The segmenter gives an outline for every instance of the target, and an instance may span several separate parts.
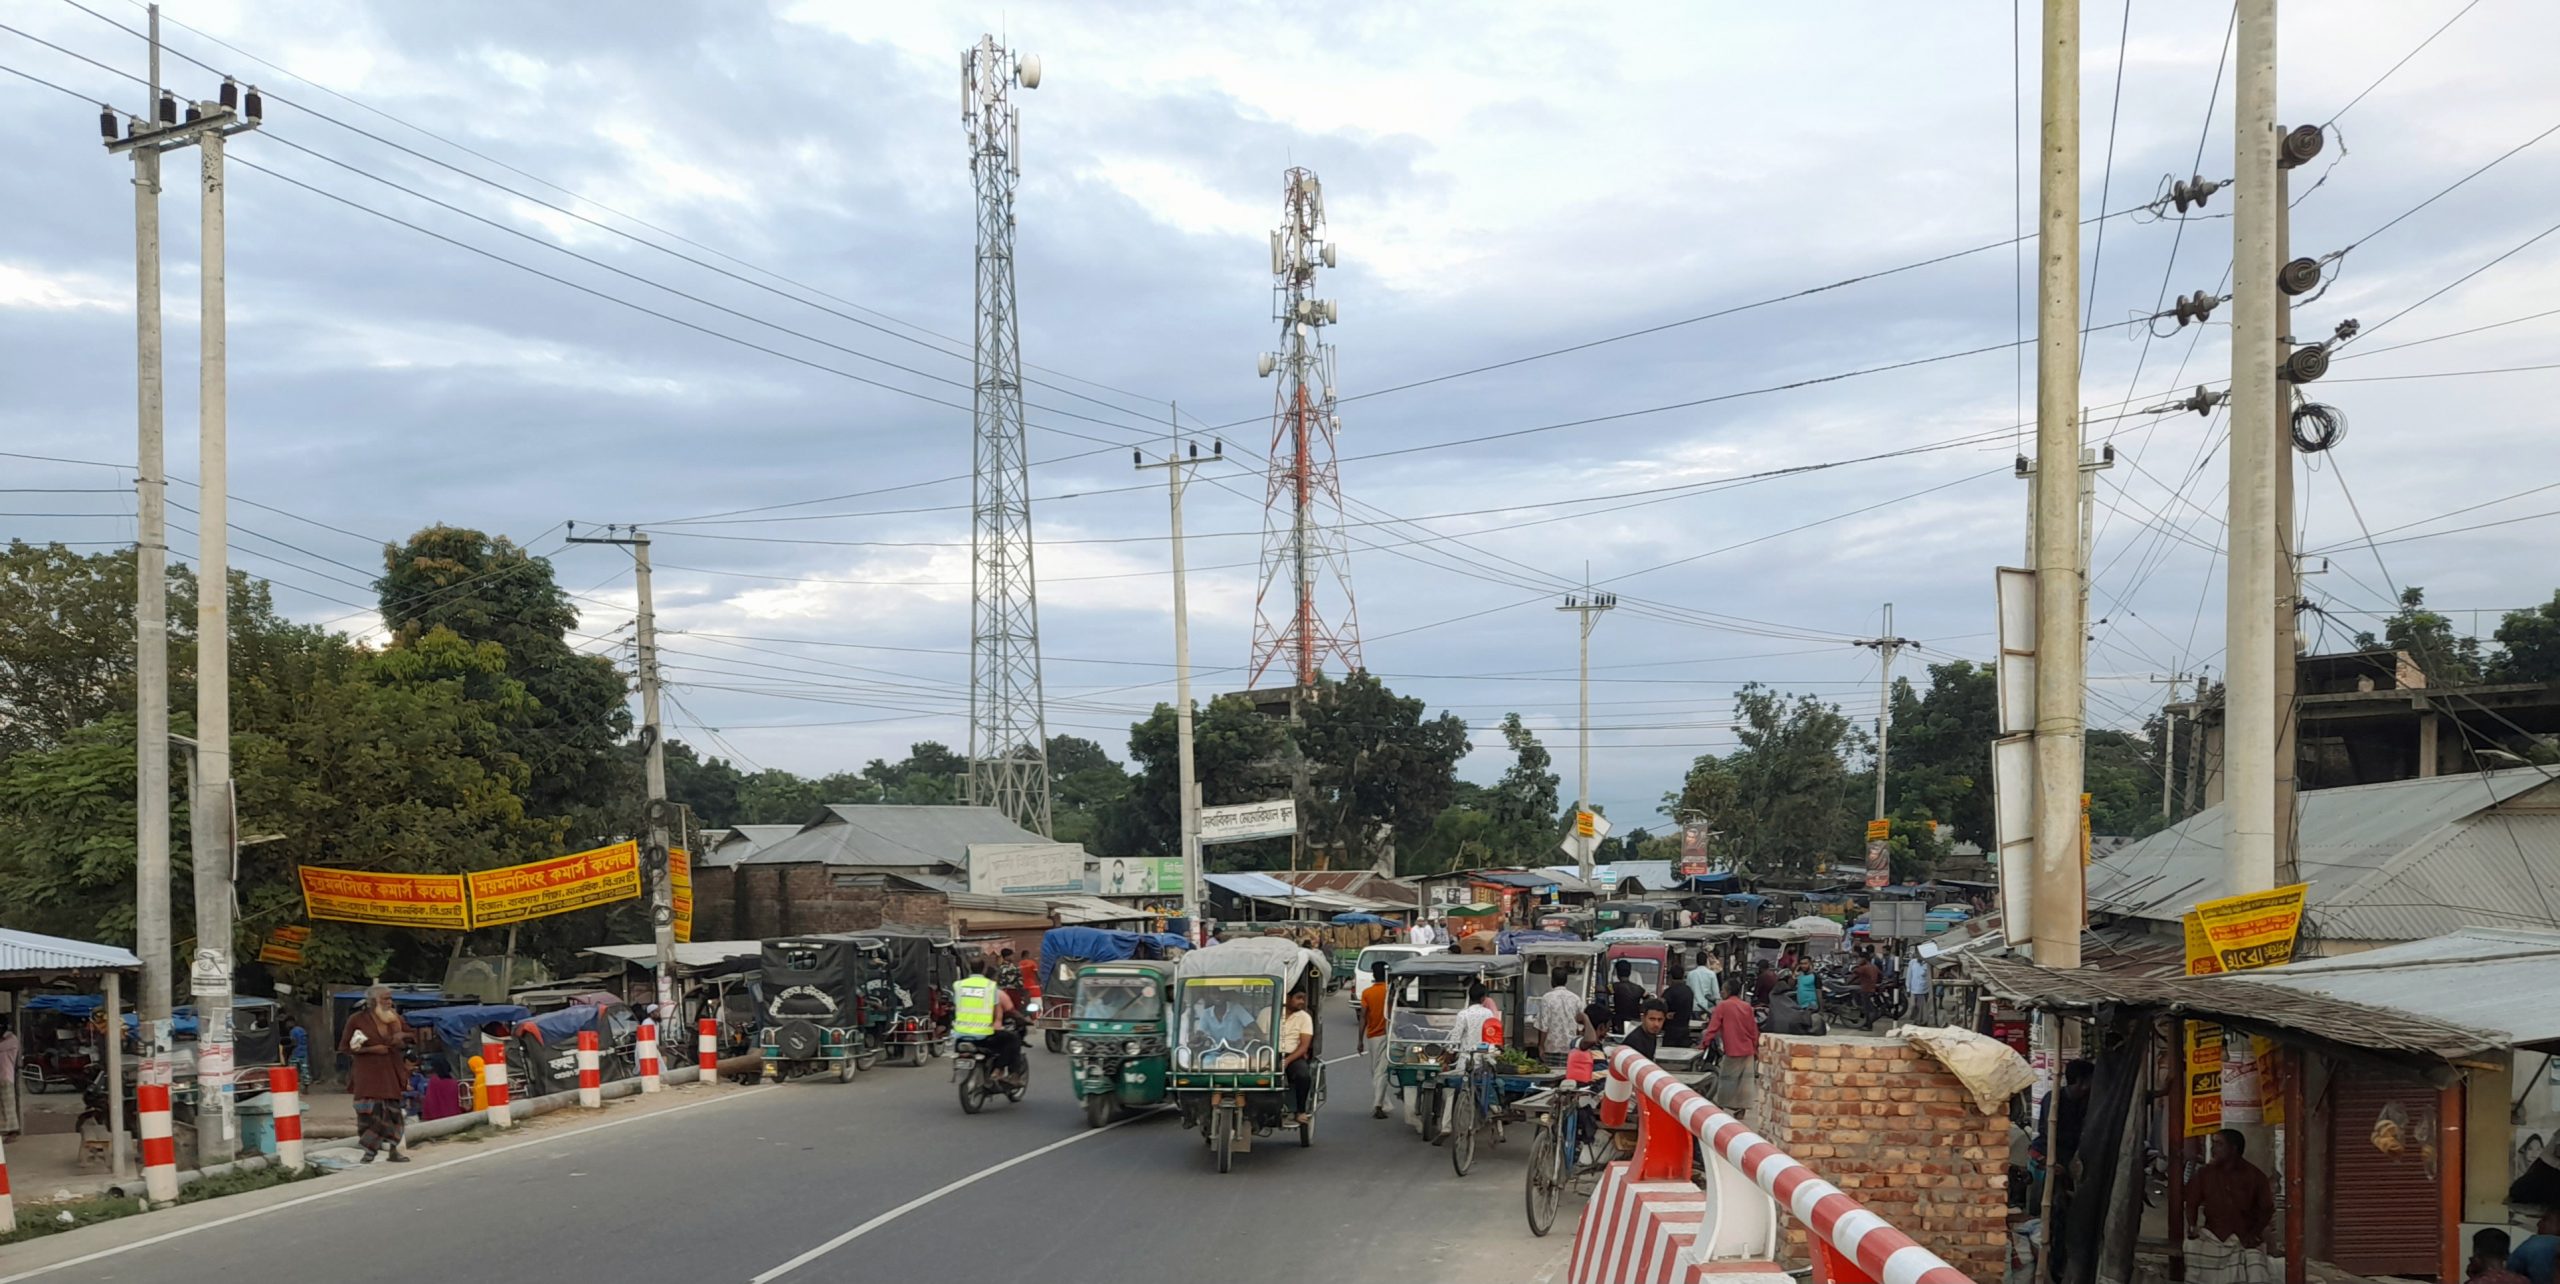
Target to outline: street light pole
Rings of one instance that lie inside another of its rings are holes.
[[[1586,592],[1567,595],[1558,610],[1578,614],[1579,654],[1579,763],[1573,841],[1578,857],[1578,875],[1586,886],[1593,881],[1596,836],[1584,834],[1585,819],[1590,813],[1589,639],[1601,614],[1616,607],[1615,594]]]

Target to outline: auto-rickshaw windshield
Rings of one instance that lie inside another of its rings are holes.
[[[1082,976],[1077,989],[1075,1015],[1080,1019],[1110,1021],[1147,1021],[1161,1019],[1164,999],[1160,982],[1155,977],[1090,974]]]
[[[1183,986],[1177,1065],[1186,1068],[1243,1068],[1253,1063],[1258,1053],[1268,1057],[1277,1018],[1278,982],[1272,978],[1191,978]]]

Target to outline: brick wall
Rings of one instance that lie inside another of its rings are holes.
[[[695,939],[767,939],[789,935],[867,930],[889,924],[929,927],[948,927],[949,903],[940,893],[887,885],[883,877],[807,863],[715,867],[695,872]]]
[[[1760,1096],[1750,1122],[1754,1129],[1872,1212],[1977,1281],[1998,1281],[2006,1265],[2006,1117],[1982,1114],[1960,1082],[1933,1058],[1900,1040],[1868,1037],[1771,1036],[1762,1039]],[[1804,1228],[1787,1218],[1787,1261],[1809,1261]]]

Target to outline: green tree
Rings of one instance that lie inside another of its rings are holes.
[[[1194,718],[1194,760],[1196,776],[1205,805],[1261,801],[1286,794],[1288,779],[1283,756],[1288,746],[1286,724],[1260,714],[1243,696],[1219,696],[1198,709]],[[1140,770],[1131,790],[1098,826],[1116,854],[1176,854],[1179,850],[1177,717],[1171,704],[1159,704],[1146,720],[1131,726],[1130,757]],[[1207,849],[1203,858],[1218,869],[1251,868],[1274,853],[1286,865],[1286,841],[1229,845]]]
[[[671,738],[664,749],[664,761],[668,799],[689,809],[697,828],[721,828],[741,823],[741,793],[747,777],[723,758],[702,759],[692,746]],[[641,753],[636,743],[630,747],[635,757]]]
[[[2370,632],[2358,634],[2357,644],[2362,650],[2384,647],[2408,653],[2433,687],[2477,685],[2482,680],[2484,660],[2478,638],[2456,636],[2450,619],[2424,607],[2424,588],[2412,584],[2401,591],[2399,610],[2387,619],[2380,639]]]
[[[528,768],[525,802],[534,816],[570,818],[569,839],[589,843],[628,833],[637,825],[637,761],[621,747],[633,728],[626,680],[607,657],[579,653],[569,643],[579,613],[555,581],[551,565],[504,538],[441,524],[417,531],[405,544],[384,547],[385,574],[374,583],[395,651],[440,626],[473,644],[488,642],[503,648],[506,670],[535,702],[532,714],[508,730],[506,746]]]
[[[1359,671],[1338,682],[1326,681],[1304,705],[1294,739],[1309,766],[1309,796],[1302,802],[1300,826],[1308,844],[1341,851],[1352,868],[1373,864],[1384,843],[1414,841],[1428,831],[1454,794],[1456,761],[1469,750],[1465,722],[1450,714],[1426,720],[1423,700],[1396,695],[1371,674]]]
[[[1721,840],[1740,867],[1765,875],[1810,876],[1822,863],[1863,850],[1863,817],[1868,806],[1845,759],[1869,749],[1868,739],[1835,706],[1807,696],[1787,696],[1753,682],[1735,692],[1738,749],[1722,757],[1707,754],[1695,761],[1681,790],[1666,800],[1676,813],[1700,811],[1726,836]]]
[[[1397,873],[1406,877],[1496,864],[1501,829],[1490,808],[1491,790],[1462,779],[1454,784],[1451,802],[1434,820],[1428,831],[1417,841],[1398,845]]]
[[[2536,607],[2505,613],[2494,635],[2501,647],[2491,667],[2491,680],[2501,682],[2560,682],[2560,592],[2555,592],[2551,601]]]
[[[1514,756],[1513,763],[1487,796],[1495,831],[1491,839],[1495,857],[1523,863],[1539,859],[1551,850],[1556,839],[1555,820],[1559,806],[1560,775],[1550,769],[1551,756],[1516,713],[1506,714],[1500,727],[1506,743]]]
[[[2142,836],[2166,827],[2166,820],[2160,809],[2161,766],[2156,741],[2114,730],[2092,729],[2087,732],[2085,746],[2084,790],[2090,794],[2090,817],[2093,834]]]
[[[1106,818],[1127,799],[1133,787],[1133,778],[1094,740],[1062,735],[1050,737],[1047,747],[1052,780],[1052,835],[1057,841],[1084,844],[1094,855],[1140,855],[1139,851],[1118,849],[1116,844],[1125,835],[1106,826]]]
[[[1992,667],[1961,660],[1929,666],[1929,689],[1917,694],[1906,680],[1894,683],[1895,716],[1891,730],[1888,811],[1893,816],[1938,820],[1957,835],[1988,847],[1993,841],[1991,747],[1998,734],[1996,677]]]

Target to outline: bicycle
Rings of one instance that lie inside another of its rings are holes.
[[[1536,1129],[1527,1166],[1525,1200],[1528,1223],[1533,1235],[1543,1237],[1551,1231],[1564,1192],[1583,1193],[1585,1181],[1605,1168],[1608,1150],[1594,1144],[1599,1132],[1591,1115],[1594,1093],[1591,1085],[1566,1082],[1522,1102],[1522,1108],[1536,1117]]]
[[[1450,1150],[1454,1170],[1461,1178],[1469,1173],[1478,1153],[1480,1136],[1490,1130],[1496,1143],[1502,1140],[1502,1106],[1493,1068],[1493,1054],[1481,1049],[1465,1052],[1451,1078],[1452,1096],[1448,1129]]]

